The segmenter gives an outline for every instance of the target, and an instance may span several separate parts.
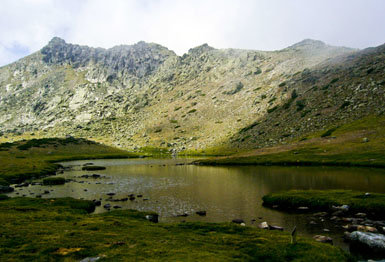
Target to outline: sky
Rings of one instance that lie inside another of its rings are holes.
[[[139,41],[154,42],[162,45],[181,55],[196,46],[206,43],[216,48],[235,48],[261,50],[274,50],[281,49],[307,38],[323,41],[331,45],[363,48],[381,45],[385,42],[385,0],[182,0],[0,0],[0,67],[39,50],[55,36],[61,37],[70,43],[107,48],[122,44],[133,44]]]

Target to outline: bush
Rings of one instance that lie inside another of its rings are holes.
[[[7,195],[1,195],[0,193],[0,201],[3,200],[5,200],[9,198]]]
[[[62,177],[49,177],[51,178],[47,178],[43,180],[43,185],[61,185],[65,184],[65,179]]]
[[[272,108],[267,109],[267,113],[271,113],[275,111],[278,107],[279,106],[275,106]]]
[[[340,107],[340,109],[343,109],[351,104],[350,103],[349,101],[345,101]]]
[[[262,73],[262,70],[260,68],[256,68],[255,72],[254,70],[254,75],[257,75]]]
[[[331,80],[330,84],[336,83],[339,79],[340,78],[333,78],[335,79]]]
[[[283,106],[284,109],[288,109],[291,105],[294,100],[298,97],[298,95],[296,91],[297,90],[293,90],[291,94],[291,97]]]
[[[255,122],[250,125],[241,129],[240,132],[241,133],[245,132],[253,128],[259,124],[258,122]]]
[[[300,111],[304,109],[306,105],[305,102],[305,100],[299,100],[296,102],[297,110],[298,111]]]

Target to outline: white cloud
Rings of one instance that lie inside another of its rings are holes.
[[[132,44],[141,40],[159,43],[181,54],[193,47],[205,43],[218,48],[226,48],[230,47],[266,50],[280,49],[306,38],[319,39],[331,44],[362,48],[382,44],[385,40],[385,18],[383,14],[385,10],[385,0],[328,0],[320,1],[298,0],[242,0],[236,1],[222,0],[75,0],[2,0],[0,12],[0,66],[42,48],[53,36],[60,36],[69,42],[106,48],[121,44]]]

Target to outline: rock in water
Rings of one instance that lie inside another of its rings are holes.
[[[206,211],[197,211],[196,214],[200,216],[206,216]]]
[[[269,230],[277,230],[282,231],[285,229],[282,227],[276,226],[268,225]]]
[[[366,213],[357,213],[356,212],[355,217],[364,218],[367,216]]]
[[[99,200],[93,200],[93,201],[96,207],[97,206],[101,206],[101,201]]]
[[[312,238],[317,241],[319,242],[326,243],[334,244],[333,243],[333,242],[332,238],[326,236],[320,235],[316,235]]]
[[[233,219],[232,222],[238,224],[244,223],[244,220],[242,219]]]
[[[259,228],[264,229],[269,229],[269,226],[267,222],[266,221],[261,223],[258,225]]]
[[[374,227],[362,225],[358,225],[356,229],[356,231],[367,232],[377,233],[379,231]]]
[[[328,213],[326,212],[316,212],[318,213],[314,213],[313,216],[315,216],[324,217],[328,215]]]
[[[99,260],[101,258],[99,257],[88,257],[83,259],[79,262],[94,262]]]

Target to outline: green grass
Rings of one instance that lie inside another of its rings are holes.
[[[239,152],[239,150],[232,149],[225,146],[217,146],[215,147],[211,147],[204,149],[200,149],[196,150],[192,149],[187,149],[182,151],[178,153],[178,155],[183,156],[203,156],[207,157],[208,156],[212,157],[217,156],[228,156]]]
[[[332,154],[329,155],[325,154],[322,148],[303,148],[305,149],[292,150],[285,152],[270,154],[243,157],[243,156],[238,157],[214,158],[196,161],[194,164],[201,165],[272,165],[295,166],[333,166],[378,167],[378,168],[385,167],[385,150],[381,150],[376,152],[363,152]]]
[[[122,158],[138,157],[138,153],[132,153],[103,145],[83,139],[67,138],[68,139],[50,138],[36,139],[25,141],[20,141],[12,143],[4,143],[0,144],[0,185],[8,185],[14,183],[19,183],[25,180],[37,178],[55,174],[59,166],[54,162],[87,159]]]
[[[269,206],[277,205],[284,209],[295,210],[297,207],[304,206],[308,207],[312,210],[321,210],[325,211],[330,210],[334,204],[334,206],[349,205],[351,213],[363,212],[377,218],[385,218],[385,194],[372,193],[368,196],[365,195],[365,192],[361,192],[349,190],[291,190],[293,191],[288,191],[270,194],[263,197],[264,205]]]
[[[307,166],[318,166],[322,165],[329,166],[351,166],[374,167],[385,167],[385,116],[371,116],[337,127],[332,127],[325,130],[310,134],[305,138],[299,139],[299,141],[305,141],[287,149],[286,151],[284,146],[278,153],[257,153],[239,154],[223,158],[212,158],[195,162],[196,164],[205,165],[284,165]],[[333,134],[337,139],[326,139]],[[369,142],[365,143],[362,141],[365,136]]]
[[[102,257],[102,261],[214,261],[348,261],[351,257],[338,248],[299,237],[297,244],[290,244],[290,237],[288,233],[250,228],[228,223],[217,224],[207,223],[155,224],[144,219],[146,213],[130,210],[114,211],[96,215],[87,214],[94,205],[89,201],[84,201],[67,198],[63,199],[47,199],[13,198],[0,201],[0,261],[78,261],[86,257]]]

